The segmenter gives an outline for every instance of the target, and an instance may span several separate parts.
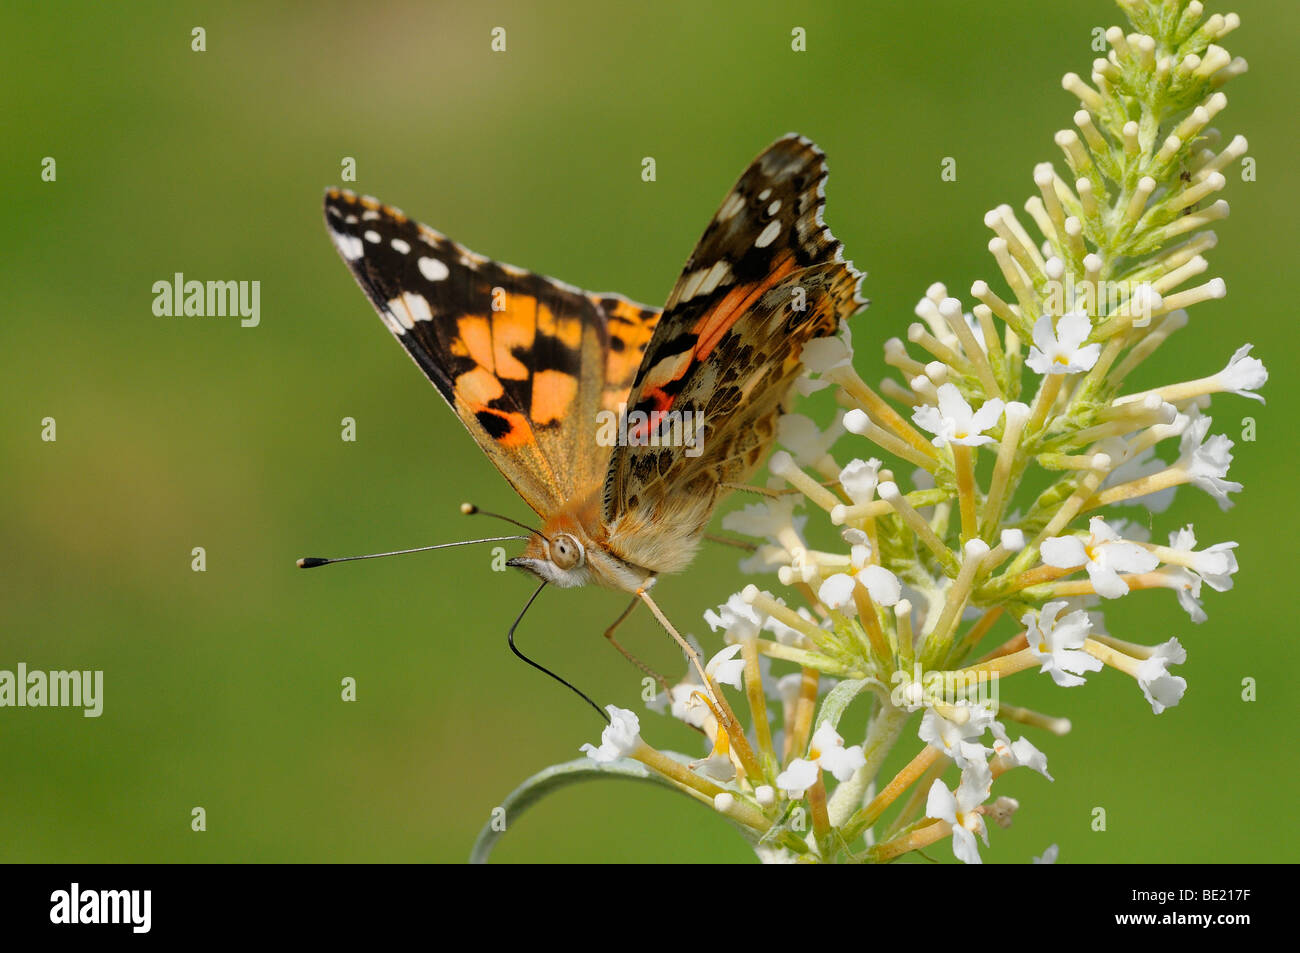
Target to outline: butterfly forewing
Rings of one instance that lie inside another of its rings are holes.
[[[543,517],[604,481],[610,449],[595,441],[599,410],[616,410],[625,400],[660,312],[614,295],[593,294],[476,254],[391,208],[344,190],[331,189],[325,196],[325,220],[337,248],[388,328],[455,411],[482,448],[530,506]]]

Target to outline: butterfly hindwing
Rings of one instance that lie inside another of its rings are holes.
[[[593,294],[480,256],[387,206],[344,190],[330,189],[325,198],[325,221],[340,253],[391,332],[451,406],[489,457],[534,510],[544,516],[604,479],[610,450],[595,443],[599,410],[616,410],[625,400],[660,312],[614,295]]]
[[[673,548],[691,550],[727,482],[743,482],[756,467],[775,435],[775,421],[801,368],[800,357],[805,342],[836,333],[841,323],[865,303],[856,294],[862,275],[841,258],[840,245],[821,222],[826,169],[823,155],[806,139],[788,135],[755,159],[728,195],[687,262],[648,345],[629,399],[629,441],[614,451],[604,486],[604,517],[611,530],[611,543],[626,554],[637,553],[643,565],[669,565]],[[685,421],[703,422],[695,447],[682,446]]]

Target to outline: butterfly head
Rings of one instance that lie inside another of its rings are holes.
[[[578,527],[558,527],[544,535],[538,533],[531,537],[524,553],[507,561],[507,565],[527,571],[544,581],[562,588],[582,586],[591,580],[591,568],[588,562],[590,540],[584,539],[585,535]]]

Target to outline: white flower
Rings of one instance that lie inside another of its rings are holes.
[[[1039,672],[1048,672],[1059,686],[1068,687],[1084,684],[1083,673],[1102,670],[1103,662],[1081,649],[1092,627],[1087,612],[1077,609],[1058,621],[1057,616],[1068,604],[1064,601],[1047,602],[1036,616],[1032,612],[1024,615],[1020,621],[1027,627],[1026,636],[1030,650],[1043,663]]]
[[[870,565],[860,570],[857,574],[857,579],[866,587],[871,598],[877,605],[886,606],[894,606],[901,600],[901,584],[897,576],[891,571],[880,566]]]
[[[1203,623],[1208,617],[1200,604],[1202,580],[1199,576],[1182,566],[1167,566],[1159,573],[1161,585],[1174,591],[1180,604],[1194,623]]]
[[[777,442],[789,451],[800,466],[815,466],[830,452],[830,448],[843,433],[843,411],[839,411],[831,425],[824,431],[820,430],[812,419],[802,414],[790,413],[781,416],[777,422]]]
[[[844,367],[852,368],[853,353],[850,329],[846,322],[841,322],[839,333],[835,336],[815,338],[804,345],[800,356],[806,373],[795,382],[799,392],[805,396],[829,386],[829,380],[811,378],[810,374],[825,375],[837,368]]]
[[[827,578],[820,586],[818,592],[819,601],[829,609],[855,614],[856,612],[853,594],[856,583],[852,576],[842,573],[835,573]]]
[[[631,711],[612,705],[607,705],[606,710],[610,716],[610,723],[602,730],[601,744],[598,748],[588,743],[581,746],[580,751],[584,752],[592,760],[599,763],[609,763],[631,754],[643,744],[639,735],[639,720],[636,714]]]
[[[1165,709],[1177,705],[1183,696],[1187,683],[1182,677],[1171,675],[1167,670],[1169,664],[1180,664],[1186,661],[1186,652],[1177,639],[1173,638],[1153,649],[1151,655],[1137,666],[1138,683],[1156,715]]]
[[[1075,536],[1053,537],[1044,541],[1041,547],[1042,560],[1045,564],[1070,570],[1085,565],[1095,591],[1105,598],[1118,598],[1130,592],[1128,586],[1120,576],[1119,571],[1140,573],[1151,571],[1159,565],[1159,559],[1153,554],[1137,544],[1121,540],[1117,532],[1099,517],[1093,517],[1088,524],[1091,536],[1087,543]]]
[[[735,767],[728,753],[715,751],[708,756],[708,757],[690,762],[691,769],[702,775],[724,783],[733,780],[736,774]]]
[[[940,750],[963,768],[975,762],[986,763],[989,749],[976,742],[994,722],[993,712],[987,707],[966,702],[954,706],[954,718],[945,717],[932,708],[924,713],[918,734],[922,741]]]
[[[739,644],[733,644],[724,648],[713,656],[705,667],[706,674],[715,679],[718,683],[730,685],[738,689],[742,688],[742,679],[745,666],[745,659],[735,657],[741,652],[742,648]]]
[[[1217,591],[1222,592],[1230,590],[1233,586],[1232,575],[1238,571],[1238,563],[1232,550],[1238,546],[1238,542],[1232,541],[1213,545],[1206,550],[1195,551],[1196,540],[1192,524],[1170,534],[1170,548],[1190,556],[1192,565],[1188,568]]]
[[[792,528],[797,528],[797,522],[792,514],[797,500],[793,494],[767,499],[762,502],[744,506],[723,516],[722,525],[724,529],[751,537],[775,539],[782,533]]]
[[[1248,356],[1253,345],[1245,344],[1235,352],[1226,367],[1215,376],[1219,388],[1223,391],[1264,402],[1264,398],[1253,391],[1263,386],[1268,379],[1268,373],[1264,364],[1257,359]]]
[[[973,411],[956,386],[946,382],[938,388],[938,407],[923,405],[914,408],[913,420],[922,428],[936,435],[932,441],[935,446],[942,447],[950,443],[972,446],[993,442],[993,438],[982,433],[996,424],[1001,417],[1004,405],[1002,399],[994,398],[987,401],[977,411]]]
[[[763,626],[763,618],[757,609],[751,604],[746,602],[738,592],[730,596],[726,604],[719,606],[717,612],[706,610],[703,617],[713,631],[723,629],[726,633],[728,640],[738,641],[757,637]]]
[[[865,461],[856,458],[843,468],[839,477],[840,484],[855,504],[868,502],[872,499],[879,480],[879,473],[883,462],[875,457]]]
[[[1180,456],[1176,465],[1184,469],[1188,474],[1191,482],[1211,495],[1224,511],[1234,505],[1227,495],[1230,492],[1240,492],[1242,484],[1225,479],[1233,457],[1230,451],[1234,443],[1224,435],[1206,436],[1213,419],[1194,411],[1180,441]]]
[[[768,616],[763,625],[763,629],[772,633],[777,641],[782,644],[795,646],[803,644],[806,640],[804,634],[773,616]],[[796,610],[796,614],[810,622],[814,621],[811,612],[802,606]],[[783,600],[776,600],[784,604]]]
[[[1092,331],[1091,321],[1084,313],[1070,312],[1061,316],[1054,328],[1051,316],[1045,314],[1039,318],[1033,329],[1033,343],[1025,363],[1034,371],[1042,375],[1055,374],[1059,375],[1072,374],[1089,370],[1095,365],[1101,350],[1100,344],[1082,345]]]
[[[1170,565],[1161,571],[1161,586],[1174,590],[1180,604],[1194,623],[1204,622],[1207,617],[1200,603],[1202,582],[1208,583],[1217,591],[1226,591],[1233,586],[1232,576],[1239,568],[1232,550],[1238,545],[1234,542],[1221,543],[1199,552],[1194,551],[1196,540],[1190,525],[1170,535],[1170,547],[1190,558],[1191,565]]]
[[[661,692],[653,699],[646,703],[648,708],[661,714],[668,710],[671,716],[695,728],[704,728],[711,737],[715,734],[709,724],[713,717],[711,710],[698,696],[702,686],[698,673],[693,665],[688,665],[683,679],[669,688],[667,692]],[[698,641],[689,633],[685,638],[698,654],[703,651]]]
[[[862,543],[850,545],[850,566],[855,574],[865,567],[872,550],[869,543]]]
[[[775,694],[768,696],[781,701],[783,708],[788,708],[796,703],[800,696],[804,676],[799,672],[792,672],[782,676],[776,681]]]
[[[737,565],[740,572],[744,574],[758,574],[763,575],[775,573],[781,568],[790,565],[790,555],[783,547],[766,544],[761,544],[751,555],[740,560]]]
[[[1054,864],[1059,856],[1059,846],[1056,844],[1051,844],[1044,852],[1041,857],[1036,857],[1032,859],[1032,864]]]
[[[843,739],[828,723],[823,723],[814,735],[810,755],[816,758],[822,767],[829,772],[839,781],[848,781],[857,770],[866,764],[862,745],[845,747]]]
[[[819,770],[826,769],[839,781],[848,781],[857,770],[866,764],[861,744],[846,748],[843,739],[828,722],[823,722],[812,737],[808,758],[797,758],[776,778],[776,784],[793,798],[801,797],[805,791],[816,783]]]
[[[995,737],[993,748],[996,755],[1009,767],[1028,767],[1041,774],[1050,781],[1054,781],[1047,769],[1047,756],[1022,735],[1016,742],[1011,742],[1004,726],[995,721],[990,728]]]
[[[779,774],[775,783],[792,798],[800,798],[807,789],[815,784],[820,770],[817,762],[807,759],[797,758],[792,760],[789,766]]]
[[[992,782],[991,772],[986,766],[964,771],[955,795],[937,778],[929,790],[925,816],[948,822],[952,828],[953,850],[956,858],[968,864],[981,863],[975,836],[978,832],[987,847],[987,830],[982,814],[977,810],[989,796]]]
[[[762,864],[796,864],[798,860],[796,854],[784,847],[776,848],[759,844],[754,849]]]
[[[652,703],[648,703],[649,707],[660,712],[671,703],[669,708],[671,716],[692,727],[704,728],[712,715],[708,707],[696,697],[701,687],[697,675],[689,674],[687,678],[672,687],[667,695],[661,692]]]

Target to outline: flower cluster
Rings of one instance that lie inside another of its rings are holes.
[[[1222,279],[1203,280],[1217,237],[1206,228],[1227,215],[1225,171],[1247,151],[1240,135],[1225,144],[1211,124],[1227,103],[1221,86],[1246,68],[1219,44],[1239,24],[1236,15],[1206,16],[1198,0],[1120,0],[1133,26],[1106,30],[1109,54],[1093,62],[1090,82],[1070,72],[1061,85],[1080,102],[1071,128],[1055,135],[1065,163],[1037,165],[1025,222],[1006,204],[984,216],[1002,288],[977,280],[966,303],[935,283],[919,302],[905,338],[885,342],[885,360],[899,375],[874,387],[854,371],[848,333],[806,349],[807,391],[832,385],[844,410],[826,430],[798,414],[783,418],[763,500],[727,515],[723,527],[759,540],[741,568],[776,579],[748,587],[705,618],[728,645],[659,701],[708,737],[708,755],[694,762],[660,753],[641,740],[637,716],[617,708],[600,748],[586,746],[598,762],[629,756],[730,816],[769,861],[890,860],[950,836],[956,857],[977,863],[988,820],[1008,825],[1018,804],[992,794],[1001,773],[1023,766],[1049,777],[1045,755],[1023,736],[1012,742],[1007,722],[1063,734],[1067,720],[999,703],[998,679],[1024,670],[1044,673],[1060,687],[1076,687],[1107,666],[1131,676],[1156,714],[1179,703],[1187,683],[1169,670],[1186,656],[1177,639],[1149,647],[1112,637],[1100,609],[1122,630],[1115,603],[1140,590],[1169,589],[1195,622],[1204,621],[1203,586],[1227,591],[1238,568],[1232,541],[1202,547],[1189,524],[1159,544],[1119,514],[1133,504],[1162,512],[1177,488],[1190,483],[1228,509],[1241,485],[1228,479],[1233,441],[1212,431],[1211,397],[1227,393],[1257,399],[1268,372],[1245,343],[1216,374],[1148,389],[1126,388],[1136,369],[1188,323],[1188,309],[1226,294]],[[918,711],[920,752],[891,779],[876,774]],[[848,744],[839,731],[841,716],[860,695],[871,701],[862,743]],[[818,549],[808,542],[810,520],[832,527],[844,546]],[[750,726],[743,728],[722,686],[744,699]],[[960,773],[953,787],[943,780],[950,765]],[[1009,622],[1007,635],[988,638],[1000,622]]]

